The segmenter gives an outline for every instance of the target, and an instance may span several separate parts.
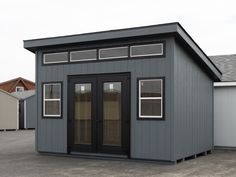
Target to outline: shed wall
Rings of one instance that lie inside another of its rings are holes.
[[[203,70],[195,61],[192,56],[187,53],[176,41],[175,46],[174,75],[174,140],[174,146],[173,148],[176,160],[182,158],[186,157],[210,150],[212,149],[213,145],[213,82]]]
[[[67,153],[67,107],[68,103],[67,96],[67,89],[68,75],[94,74],[130,72],[131,74],[131,132],[131,150],[131,158],[165,160],[171,160],[171,132],[170,128],[171,120],[171,102],[172,102],[170,93],[171,83],[170,65],[173,58],[173,38],[165,39],[166,43],[166,56],[162,58],[149,58],[114,61],[115,60],[101,62],[79,63],[54,65],[42,66],[42,51],[37,52],[37,67],[36,69],[37,73],[36,77],[37,85],[37,130],[37,150],[43,152]],[[165,121],[149,120],[137,120],[137,78],[141,77],[165,77]],[[63,81],[63,112],[62,119],[42,119],[42,82],[50,82],[53,81]]]
[[[226,147],[236,147],[236,111],[235,107],[236,103],[236,88],[235,86],[232,86],[228,87],[215,87],[214,92],[214,144],[215,146]]]
[[[25,128],[29,129],[37,127],[36,126],[36,115],[37,117],[36,108],[37,110],[36,103],[36,96],[34,96],[36,95],[32,96],[26,99],[25,102],[25,111],[26,109],[25,117],[26,115],[25,120],[26,120],[25,124]]]
[[[18,101],[17,99],[13,97],[8,95],[8,94],[1,92],[0,93],[0,130],[14,129],[18,129]]]

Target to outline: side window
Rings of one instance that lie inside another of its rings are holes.
[[[163,79],[141,79],[138,81],[139,89],[139,93],[138,102],[139,107],[138,110],[138,114],[140,119],[144,119],[153,118],[160,119],[164,118],[163,115]]]
[[[61,90],[62,84],[60,83],[46,83],[44,84],[43,85],[43,117],[61,117],[62,110],[61,109],[62,105],[61,104],[61,94],[62,96]]]
[[[16,87],[15,91],[18,92],[20,92],[24,91],[24,87],[20,86],[16,86]]]

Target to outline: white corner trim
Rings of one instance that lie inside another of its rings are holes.
[[[236,82],[214,82],[214,87],[218,87],[231,86],[236,86]]]
[[[16,122],[17,124],[17,130],[19,130],[19,101],[18,99],[16,105],[17,103],[17,118]]]
[[[24,100],[24,127],[26,130],[27,127],[27,125],[26,122],[27,124],[26,119],[26,100]]]

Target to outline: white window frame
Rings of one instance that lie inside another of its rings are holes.
[[[139,82],[139,99],[138,97],[139,105],[139,118],[153,118],[162,119],[163,117],[163,79],[140,79]],[[144,82],[147,81],[161,81],[161,97],[141,97],[141,84],[144,80]],[[141,114],[141,100],[161,100],[161,115],[159,116],[142,115]]]
[[[88,61],[97,60],[97,55],[95,58],[87,59],[74,60],[73,61],[71,56],[73,53],[82,52],[80,53],[87,52],[95,52],[93,51],[97,52],[97,49],[93,49],[89,50],[83,50],[71,51],[70,54],[70,62],[77,62]]]
[[[148,44],[140,45],[136,45],[130,46],[130,57],[135,57],[150,56],[160,56],[164,54],[164,47],[163,43],[156,43],[152,44]],[[161,53],[149,54],[134,55],[132,55],[132,49],[136,47],[150,46],[154,46],[155,45],[161,45],[162,48]]]
[[[15,91],[16,92],[20,92],[24,91],[24,87],[22,86],[16,86]],[[21,89],[21,91],[17,91],[17,89]]]
[[[44,83],[43,86],[43,117],[61,117],[61,111],[62,113],[61,109],[61,105],[62,107],[61,103],[62,89],[62,84],[60,83]],[[58,99],[46,99],[45,96],[45,86],[47,85],[59,85],[60,87],[60,98]],[[45,105],[46,100],[47,102],[52,101],[59,101],[59,113],[58,115],[54,115],[46,114],[45,111],[46,103]]]
[[[61,54],[63,53],[68,55],[68,52],[57,52],[53,53],[44,53],[43,56],[43,64],[47,64],[60,63],[65,63],[69,61],[67,56],[67,60],[63,61],[57,61],[53,62],[55,61],[51,62],[46,62],[45,60],[45,56],[48,55]]]
[[[107,48],[99,49],[99,60],[113,59],[120,58],[128,58],[129,56],[128,55],[130,54],[126,53],[128,54],[124,56],[123,54],[123,56],[121,55],[122,56],[112,57],[101,57],[100,53],[102,52],[100,51],[104,51],[112,49],[119,49],[124,48],[128,50],[129,50],[129,47],[127,46],[123,46],[121,47],[117,47]]]

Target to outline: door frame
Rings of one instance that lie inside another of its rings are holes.
[[[122,76],[127,79],[126,84],[126,91],[122,97],[126,98],[125,99],[126,104],[124,106],[122,103],[122,111],[126,111],[121,115],[126,115],[127,119],[124,123],[127,124],[124,132],[124,126],[122,126],[121,134],[122,133],[126,134],[125,135],[125,139],[123,135],[122,138],[122,145],[124,140],[125,142],[125,149],[127,150],[126,154],[129,159],[130,157],[130,148],[131,132],[130,134],[131,126],[131,109],[130,111],[131,105],[130,106],[131,100],[131,86],[130,79],[131,81],[131,76],[130,72],[126,72],[124,73],[110,73],[92,74],[70,75],[68,75],[67,79],[68,83],[67,90],[67,114],[68,118],[67,123],[67,153],[71,155],[71,152],[75,152],[71,146],[72,146],[73,142],[74,132],[71,128],[74,127],[70,124],[72,123],[74,107],[73,104],[73,100],[71,100],[72,96],[73,93],[71,88],[72,88],[74,83],[71,81],[74,79],[82,79],[80,80],[85,79],[84,80],[93,78],[103,78],[100,80],[104,80],[104,78],[108,80],[107,82],[115,82],[117,77],[122,78]],[[92,110],[93,110],[95,115],[91,115],[96,117],[97,120],[98,118],[97,116],[101,115],[101,107],[103,110],[103,105],[97,106],[100,108],[96,108],[97,100],[101,99],[102,98],[102,94],[99,95],[95,89],[93,89],[91,94],[98,94],[91,100],[96,102],[92,105]],[[117,155],[117,153],[113,153],[113,150],[109,148],[103,148],[103,150],[94,153],[98,153],[111,154]],[[101,141],[101,138],[92,136],[92,141],[95,141],[96,145],[97,146],[100,144],[96,141]],[[97,131],[96,128],[101,128],[100,124],[98,127],[93,128],[92,132],[93,131]],[[98,79],[97,82],[97,88],[102,86],[98,84],[99,83]],[[122,89],[124,89],[124,85],[123,84]],[[112,77],[113,75],[114,79]],[[87,82],[82,82],[85,83]],[[126,109],[123,108],[125,107]],[[92,150],[91,153],[93,152]]]

